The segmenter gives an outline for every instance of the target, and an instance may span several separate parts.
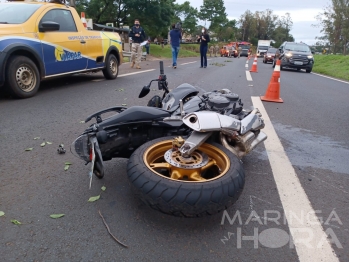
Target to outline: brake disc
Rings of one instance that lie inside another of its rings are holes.
[[[208,156],[204,153],[200,151],[196,151],[192,153],[190,157],[186,158],[182,156],[180,151],[171,149],[165,152],[164,158],[167,163],[178,168],[187,169],[197,169],[202,167],[206,165],[209,161],[209,160]]]

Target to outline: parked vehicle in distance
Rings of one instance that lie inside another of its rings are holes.
[[[241,42],[237,45],[242,48],[240,55],[240,56],[244,56],[248,57],[252,52],[251,48],[251,44],[247,42]]]
[[[298,72],[302,69],[306,69],[306,72],[309,73],[311,72],[314,64],[314,60],[313,53],[308,45],[302,43],[288,42],[284,42],[279,48],[276,53],[273,62],[273,67],[275,67],[276,61],[278,58],[281,62],[280,69],[281,70],[286,67],[291,68],[297,69]]]
[[[258,58],[259,57],[263,57],[265,53],[266,53],[270,46],[271,42],[271,40],[259,40],[258,43],[256,53]]]
[[[102,71],[106,79],[115,79],[118,74],[118,69],[122,61],[122,42],[119,34],[114,32],[86,30],[76,10],[64,4],[54,3],[17,1],[13,2],[0,3],[0,86],[4,87],[14,96],[21,98],[26,98],[34,96],[38,90],[42,80],[65,75],[91,71]]]
[[[264,55],[263,58],[263,63],[273,62],[275,55],[277,51],[277,48],[270,47]]]

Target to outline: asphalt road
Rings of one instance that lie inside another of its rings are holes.
[[[298,254],[295,248],[283,239],[267,236],[267,240],[254,242],[243,237],[273,232],[277,229],[283,231],[287,241],[290,232],[288,222],[281,219],[279,225],[266,219],[266,211],[282,215],[284,210],[265,148],[263,144],[243,160],[247,176],[244,191],[236,204],[226,211],[231,219],[237,214],[241,215],[241,222],[237,220],[231,225],[228,219],[221,214],[198,219],[188,219],[172,217],[150,209],[132,194],[126,175],[127,159],[116,159],[106,162],[106,176],[101,180],[94,179],[91,190],[88,189],[88,167],[68,151],[65,155],[57,154],[58,145],[63,143],[68,150],[70,143],[89,125],[80,123],[87,116],[101,109],[124,104],[128,106],[145,105],[152,95],[160,93],[155,86],[146,98],[138,99],[138,94],[143,86],[158,75],[158,61],[142,62],[142,70],[130,69],[128,64],[123,65],[118,79],[111,81],[104,80],[101,74],[79,75],[45,82],[36,96],[25,100],[14,100],[8,97],[0,97],[0,142],[0,211],[5,211],[5,216],[0,217],[0,247],[1,261],[262,261],[299,261]],[[283,70],[281,74],[281,93],[284,103],[263,103],[288,157],[313,207],[325,221],[332,217],[323,227],[332,229],[343,249],[333,242],[332,247],[340,262],[349,260],[349,141],[348,137],[349,121],[349,84],[302,72]],[[197,58],[180,59],[176,70],[168,67],[171,61],[165,61],[165,71],[172,89],[185,81],[206,91],[223,88],[228,88],[239,94],[246,108],[252,105],[251,96],[264,95],[272,73],[272,66],[258,61],[258,73],[251,73],[253,81],[247,81],[245,71],[245,58],[219,58],[210,59],[208,68],[200,69]],[[100,210],[114,235],[129,247],[125,248],[116,243],[109,235],[97,211]],[[91,196],[102,195],[98,201],[91,203],[87,201]],[[66,214],[60,219],[51,219],[49,214]],[[11,218],[20,221],[22,225],[11,224]],[[64,170],[66,161],[73,163],[68,170]],[[43,147],[39,145],[45,140],[53,143]],[[106,186],[106,191],[101,191],[101,186]],[[281,246],[271,249],[272,244]],[[34,150],[26,152],[26,147]],[[127,75],[134,72],[139,74]]]

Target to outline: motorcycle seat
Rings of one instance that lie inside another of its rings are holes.
[[[98,125],[102,127],[112,125],[120,123],[130,122],[145,121],[149,121],[170,116],[169,112],[159,108],[143,106],[133,106],[120,113],[103,120],[104,121]]]

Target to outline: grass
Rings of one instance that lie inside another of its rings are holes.
[[[172,58],[172,53],[171,46],[166,44],[162,50],[161,45],[150,44],[150,55],[160,58]],[[180,50],[178,56],[179,58],[190,57],[198,57],[199,55],[199,53],[195,51],[195,49],[188,44],[189,45],[182,45],[180,46]]]
[[[314,72],[341,79],[349,81],[349,56],[337,55],[315,55],[314,57],[315,61],[313,69],[313,73]]]

